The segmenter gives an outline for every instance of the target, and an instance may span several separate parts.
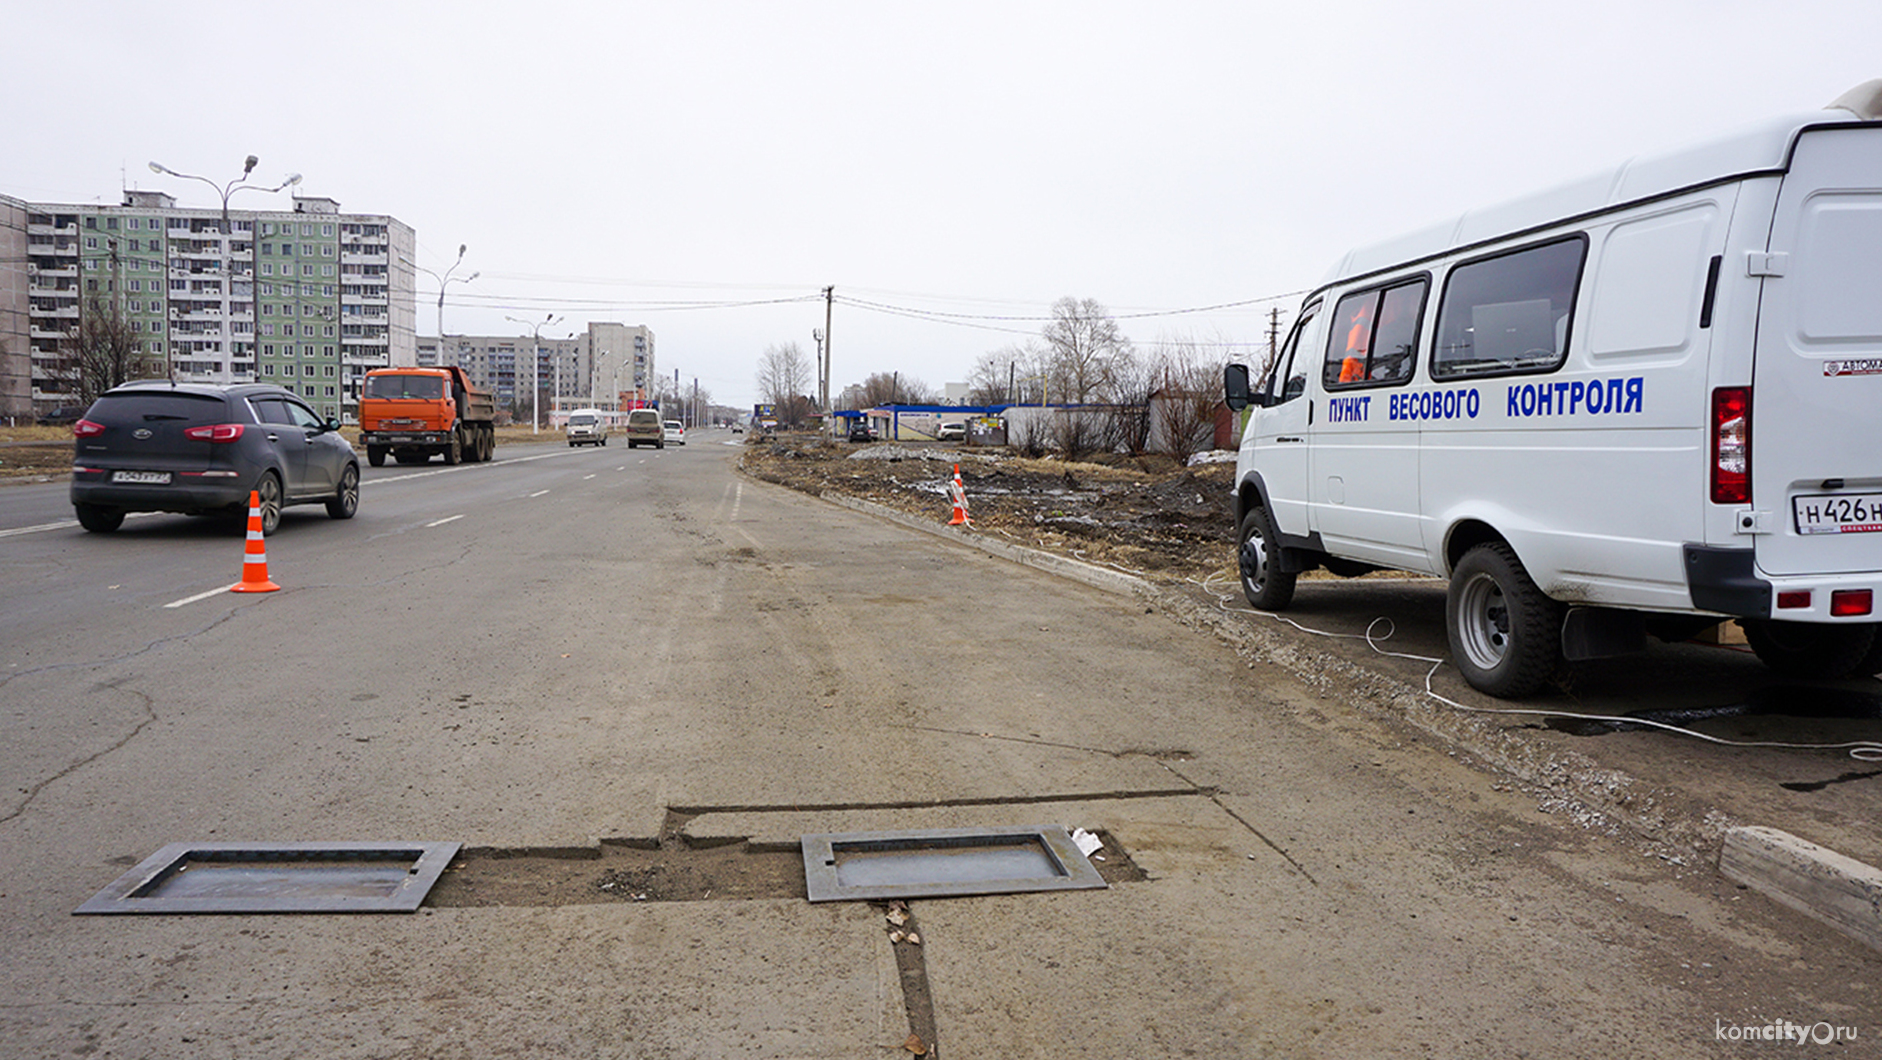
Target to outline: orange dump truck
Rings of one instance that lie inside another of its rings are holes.
[[[496,402],[490,393],[473,386],[461,368],[451,367],[404,367],[373,369],[366,374],[360,400],[361,439],[371,466],[382,466],[389,452],[399,463],[424,463],[434,454],[443,454],[445,464],[488,461],[494,451]]]

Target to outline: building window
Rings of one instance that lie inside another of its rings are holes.
[[[311,277],[315,275],[315,267],[311,264],[306,264],[302,266],[302,275],[305,277]]]

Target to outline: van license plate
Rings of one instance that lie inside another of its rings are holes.
[[[169,484],[171,480],[171,474],[167,472],[141,471],[116,471],[111,478],[114,483],[154,484]]]
[[[1856,495],[1818,495],[1793,497],[1793,510],[1797,532],[1802,535],[1873,532],[1882,532],[1882,494],[1860,494]]]

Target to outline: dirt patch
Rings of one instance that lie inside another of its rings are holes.
[[[1233,464],[1222,463],[1185,467],[1164,456],[1105,455],[1081,461],[1025,458],[976,448],[894,443],[856,445],[787,437],[749,444],[740,465],[752,476],[813,494],[836,492],[946,524],[953,512],[949,489],[957,464],[975,529],[1025,546],[1110,566],[1160,582],[1233,575]]]
[[[425,904],[432,907],[541,907],[650,902],[743,900],[773,898],[808,899],[801,852],[757,847],[743,841],[696,848],[679,837],[677,824],[654,843],[604,842],[598,850],[463,851],[455,858],[428,895]],[[1101,878],[1112,885],[1142,881],[1148,877],[1107,833],[1092,862]]]

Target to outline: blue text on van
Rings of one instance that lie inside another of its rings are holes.
[[[1481,399],[1477,388],[1452,390],[1412,392],[1391,395],[1388,406],[1388,418],[1393,421],[1406,420],[1444,420],[1466,418],[1476,418],[1480,411]]]
[[[1514,385],[1508,387],[1506,415],[1511,418],[1584,414],[1637,413],[1642,411],[1644,396],[1644,377],[1632,377]]]

